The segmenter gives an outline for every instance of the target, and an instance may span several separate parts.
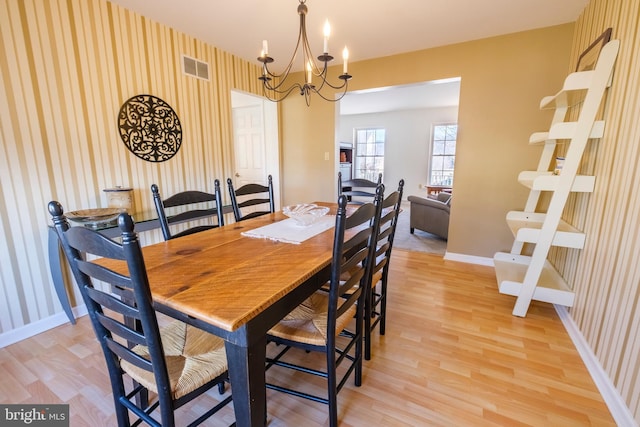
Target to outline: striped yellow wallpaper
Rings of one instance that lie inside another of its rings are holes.
[[[150,184],[157,183],[167,194],[186,186],[211,189],[215,178],[224,179],[232,170],[231,88],[259,94],[258,67],[195,39],[102,0],[0,0],[0,334],[51,319],[62,311],[51,284],[47,255],[48,200],[59,199],[67,210],[107,206],[102,190],[117,185],[134,187],[134,203],[138,209],[151,209]],[[597,176],[595,193],[572,200],[567,213],[584,226],[588,240],[584,250],[556,252],[553,260],[576,291],[576,303],[569,313],[631,411],[636,422],[640,424],[640,317],[640,266],[638,262],[640,239],[640,151],[640,0],[591,0],[577,22],[572,55],[573,59],[607,27],[613,27],[613,36],[622,43],[606,111],[606,136],[590,148],[583,167]],[[120,106],[128,97],[144,93],[156,95],[170,104],[182,120],[183,146],[171,162],[147,163],[130,154],[120,140],[115,119]],[[179,62],[183,54],[210,64],[210,82],[183,75]],[[143,234],[147,243],[161,238],[158,232]]]
[[[69,210],[107,206],[103,189],[120,185],[134,187],[134,203],[137,209],[153,209],[150,186],[156,182],[166,195],[185,188],[213,189],[214,178],[225,180],[232,168],[231,88],[258,94],[258,67],[209,45],[105,1],[67,0],[1,0],[0,5],[0,210],[0,333],[36,323],[62,311],[51,284],[47,255],[47,226],[50,222],[46,209],[48,200],[57,199]],[[178,154],[169,161],[158,163],[146,162],[131,154],[119,138],[116,116],[122,103],[136,94],[153,94],[169,103],[180,118],[183,130],[183,142]],[[182,74],[181,55],[187,55],[209,64],[210,82]],[[159,233],[152,232],[141,237],[149,241],[160,239]]]
[[[593,194],[574,199],[565,215],[573,215],[586,231],[587,243],[582,251],[557,252],[554,261],[576,291],[576,303],[569,313],[630,410],[636,422],[640,424],[640,365],[638,357],[640,353],[640,264],[638,260],[640,253],[640,109],[640,2],[633,0],[608,1],[592,0],[578,20],[575,31],[572,57],[577,59],[580,53],[608,27],[614,28],[612,38],[621,40],[621,46],[605,111],[606,128],[604,138],[590,146],[583,167],[597,175],[596,188]]]

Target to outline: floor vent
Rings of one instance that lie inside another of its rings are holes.
[[[182,54],[183,73],[203,80],[209,81],[209,64],[187,56]]]

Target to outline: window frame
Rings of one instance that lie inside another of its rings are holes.
[[[353,178],[367,179],[374,182],[377,182],[379,174],[384,172],[385,145],[387,141],[386,128],[378,126],[370,127],[354,128],[353,141],[354,139],[353,173]],[[374,141],[369,141],[366,136],[364,142],[360,141],[360,135],[363,131],[368,137],[372,132],[374,136]],[[372,159],[373,167],[358,167],[362,162],[367,163],[366,159]],[[362,145],[367,145],[366,153],[362,155],[361,151]],[[382,132],[382,141],[377,140]]]
[[[427,175],[427,179],[428,185],[439,186],[452,187],[454,180],[458,130],[458,122],[452,121],[454,122],[448,122],[432,123],[431,128],[430,136],[429,155]],[[441,179],[439,180],[434,179],[434,160],[437,158],[443,158],[442,166],[436,170],[440,172]],[[455,139],[447,139],[446,135],[448,135],[446,128],[456,126]],[[436,128],[444,126],[445,139],[435,139],[436,135]],[[436,141],[443,141],[444,143],[443,154],[435,154],[436,148]],[[448,141],[453,141],[454,145],[453,154],[447,152],[446,146]],[[445,158],[452,158],[453,160],[451,168],[445,168]],[[446,179],[448,175],[450,179]]]

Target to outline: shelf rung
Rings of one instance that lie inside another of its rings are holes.
[[[500,293],[514,296],[518,296],[523,285],[523,281],[532,257],[520,255],[499,252],[494,255],[494,262],[499,289]],[[564,280],[548,261],[545,261],[544,267],[536,286],[532,300],[539,301],[571,307],[574,303],[575,293],[569,288]]]
[[[547,96],[542,99],[540,103],[540,109],[555,108],[574,105],[581,101],[586,91],[590,86],[594,75],[595,75],[595,70],[588,71],[575,72],[568,75],[565,79],[562,90],[561,90],[556,94],[551,96]]]
[[[518,177],[518,181],[523,185],[533,190],[540,191],[555,191],[558,187],[562,175],[555,175],[550,171],[522,171]],[[573,192],[593,192],[595,185],[595,176],[576,175],[571,190]]]
[[[572,139],[571,138],[575,135],[577,127],[577,122],[561,122],[553,125],[549,132],[538,132],[531,135],[529,139],[529,144],[534,145],[545,143],[547,141]],[[601,138],[604,133],[605,121],[596,121],[593,126],[589,138]]]
[[[536,213],[517,211],[509,211],[506,218],[507,223],[517,241],[529,243],[537,243],[546,217],[545,213]],[[551,245],[556,246],[580,249],[584,248],[585,234],[571,225],[562,220],[560,220]]]
[[[562,90],[555,95],[544,97],[540,104],[540,109],[549,108],[560,108],[574,105],[583,100],[587,91],[591,86],[593,82],[598,82],[605,72],[607,80],[606,87],[609,87],[611,83],[611,73],[619,48],[620,43],[619,40],[612,40],[604,45],[599,55],[595,69],[587,71],[575,72],[568,75],[565,79]]]

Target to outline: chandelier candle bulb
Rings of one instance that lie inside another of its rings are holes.
[[[262,44],[263,42],[262,55],[260,56],[264,57],[268,55],[268,45],[267,40],[263,40]]]
[[[349,52],[346,46],[343,51],[343,74],[347,74],[348,66],[348,62]]]
[[[325,54],[328,53],[328,41],[330,34],[331,28],[330,30],[330,25],[328,20],[325,21],[324,30],[324,49],[323,51]]]

